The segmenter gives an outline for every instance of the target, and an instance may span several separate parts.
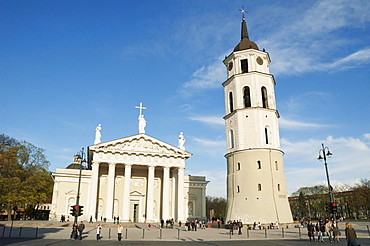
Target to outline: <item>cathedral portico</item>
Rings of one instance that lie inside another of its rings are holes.
[[[149,136],[144,133],[106,142],[99,142],[88,147],[88,163],[91,170],[90,172],[88,192],[81,190],[81,197],[88,195],[81,204],[85,207],[85,212],[82,218],[88,219],[91,215],[94,221],[105,219],[112,222],[118,216],[121,222],[158,222],[162,219],[168,219],[172,218],[179,221],[185,221],[188,217],[187,211],[188,195],[192,187],[184,185],[184,176],[185,162],[191,155],[183,145],[185,140],[181,132],[179,139],[179,148],[173,146]],[[200,200],[204,203],[199,208],[195,208],[194,214],[199,218],[205,218],[205,198]],[[68,214],[68,206],[57,213],[58,205],[54,214]],[[201,195],[205,195],[206,185],[204,185]],[[55,201],[57,204],[58,197]],[[204,180],[206,184],[209,182]]]

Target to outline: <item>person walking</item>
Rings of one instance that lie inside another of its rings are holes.
[[[242,235],[242,230],[243,224],[240,218],[237,223],[238,229],[238,235]]]
[[[333,237],[334,237],[333,241],[335,241],[339,243],[340,242],[339,237],[340,232],[338,226],[339,225],[335,222],[334,221],[332,228],[333,226]]]
[[[311,222],[313,221],[309,221],[307,226],[308,236],[311,243],[312,239],[315,243],[315,225]]]
[[[85,226],[82,220],[80,223],[80,225],[79,223],[77,230],[78,228],[79,236],[79,240],[82,240],[82,235],[84,228],[85,230]]]
[[[345,234],[347,242],[347,246],[357,246],[357,236],[356,232],[353,228],[351,223],[348,222],[346,223]]]
[[[97,240],[101,240],[101,235],[100,237],[101,233],[102,227],[99,222],[96,228],[96,230]]]
[[[118,228],[117,229],[118,237],[118,241],[121,241],[122,237],[123,228],[122,224],[119,224]]]
[[[73,224],[72,229],[71,235],[70,238],[76,240],[78,236],[78,231],[77,233],[78,229],[78,228],[77,224]]]
[[[328,238],[331,243],[333,240],[333,233],[332,222],[330,220],[326,220],[326,224],[325,225]]]

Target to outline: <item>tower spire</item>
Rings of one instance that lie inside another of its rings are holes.
[[[249,37],[247,27],[245,20],[245,16],[244,13],[247,13],[246,9],[245,11],[243,6],[242,5],[242,9],[238,10],[242,12],[242,19],[241,34],[241,40],[243,40],[243,38],[247,38],[249,41]]]

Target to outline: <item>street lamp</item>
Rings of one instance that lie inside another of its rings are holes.
[[[328,171],[327,162],[327,157],[329,157],[329,158],[333,155],[327,146],[326,148],[322,142],[322,147],[319,151],[319,155],[318,160],[320,161],[324,160],[324,162],[326,174],[328,184],[329,196],[330,201],[330,205],[331,207],[334,203],[333,189],[330,183],[329,175]],[[336,215],[334,211],[333,213],[333,218],[335,222],[336,220]]]
[[[74,206],[78,206],[80,208],[79,203],[80,201],[80,189],[81,183],[82,169],[83,167],[86,163],[86,159],[84,157],[84,148],[81,148],[83,149],[79,152],[82,153],[78,156],[80,156],[80,160],[79,175],[78,186],[76,200],[76,205]],[[76,224],[78,223],[77,219],[79,215],[80,214],[75,215],[74,223]],[[79,209],[78,213],[81,211],[80,210],[80,209]]]

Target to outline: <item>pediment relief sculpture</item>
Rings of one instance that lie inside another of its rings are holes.
[[[115,142],[110,144],[104,145],[98,147],[98,150],[110,150],[140,152],[150,153],[169,154],[178,154],[182,153],[179,151],[175,151],[175,150],[168,147],[152,141],[141,138],[142,139],[134,139],[130,141],[128,140],[120,142]]]

